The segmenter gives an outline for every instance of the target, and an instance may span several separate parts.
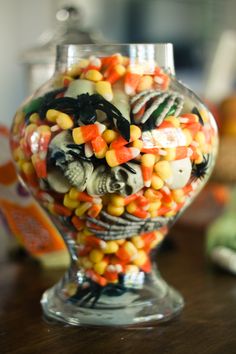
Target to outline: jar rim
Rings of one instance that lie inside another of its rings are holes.
[[[60,63],[67,62],[68,65],[73,64],[75,60],[79,58],[83,58],[91,56],[97,56],[102,57],[111,55],[120,52],[121,54],[129,57],[135,61],[147,61],[155,63],[156,62],[162,67],[168,70],[171,74],[175,74],[174,65],[173,48],[173,44],[169,42],[164,43],[108,43],[86,44],[61,44],[56,47],[57,53],[56,68],[60,67]]]
[[[68,50],[69,48],[74,49],[85,49],[90,48],[94,50],[94,49],[103,48],[123,48],[121,49],[129,48],[142,47],[151,48],[153,47],[157,49],[165,48],[170,47],[168,48],[173,48],[173,43],[169,42],[157,42],[155,43],[98,43],[94,44],[96,43],[70,44],[59,44],[56,46],[57,50]]]

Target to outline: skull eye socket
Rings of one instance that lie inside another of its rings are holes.
[[[132,187],[128,185],[125,186],[125,191],[127,195],[131,195],[133,190],[132,191]]]

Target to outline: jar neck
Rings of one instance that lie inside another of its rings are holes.
[[[139,64],[148,63],[150,67],[150,71],[155,68],[156,64],[173,75],[175,74],[173,51],[173,45],[170,43],[159,43],[157,44],[120,44],[112,45],[108,44],[102,45],[89,44],[75,45],[61,45],[57,46],[56,65],[56,71],[64,71],[69,68],[74,64],[81,60],[92,56],[96,56],[100,57],[109,56],[115,53],[119,53],[130,58],[130,64]]]

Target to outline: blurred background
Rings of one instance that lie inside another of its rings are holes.
[[[68,28],[68,15],[71,21],[69,25],[75,26],[79,37],[74,41],[140,42],[172,42],[174,45],[177,76],[199,94],[213,101],[221,99],[227,92],[221,93],[222,86],[227,86],[223,91],[233,89],[235,82],[235,74],[236,42],[235,38],[236,24],[235,18],[236,8],[236,0],[230,0],[72,0],[65,1],[59,0],[7,0],[0,0],[0,39],[1,45],[0,68],[1,89],[0,100],[0,122],[9,125],[16,109],[22,101],[44,78],[42,69],[38,66],[47,64],[47,50],[61,40],[63,36],[70,40],[67,32]],[[215,77],[220,87],[217,94],[213,92],[216,84],[211,77]],[[32,69],[36,70],[38,64],[37,77],[32,78]],[[216,61],[216,55],[220,42],[222,47]],[[219,81],[222,76],[227,78],[225,85]],[[61,10],[66,7],[69,13]],[[53,58],[50,58],[51,62],[51,71]],[[215,64],[213,76],[212,69]],[[219,79],[215,76],[216,71]],[[227,70],[223,68],[228,65]],[[228,71],[225,76],[224,71]]]

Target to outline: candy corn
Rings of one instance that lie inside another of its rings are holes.
[[[108,102],[112,101],[113,97],[112,86],[111,88],[111,83],[107,81],[99,81],[101,82],[97,82],[95,86],[97,93],[104,97]]]
[[[125,74],[124,83],[124,88],[127,95],[134,95],[135,93],[141,78],[141,75],[139,74],[134,73],[130,72],[128,72]]]
[[[99,123],[97,124],[92,124],[81,126],[83,127],[74,128],[72,132],[73,139],[76,144],[82,144],[92,140],[93,138],[94,140],[97,136],[102,134],[106,127],[103,124]]]
[[[106,141],[101,137],[103,136],[98,135],[97,137],[91,140],[91,144],[96,157],[97,158],[99,159],[104,158],[108,149],[108,147]]]
[[[155,155],[151,154],[145,154],[141,156],[141,167],[144,183],[144,184],[146,187],[150,187],[151,183],[152,174],[155,162]]]
[[[113,84],[117,81],[125,74],[126,70],[124,66],[120,64],[118,64],[112,68],[108,73],[106,77],[106,80],[112,84]]]
[[[114,167],[129,161],[133,159],[139,155],[140,153],[139,149],[131,147],[132,148],[122,147],[118,149],[112,149],[107,151],[106,154],[106,160],[108,164],[110,167]]]

